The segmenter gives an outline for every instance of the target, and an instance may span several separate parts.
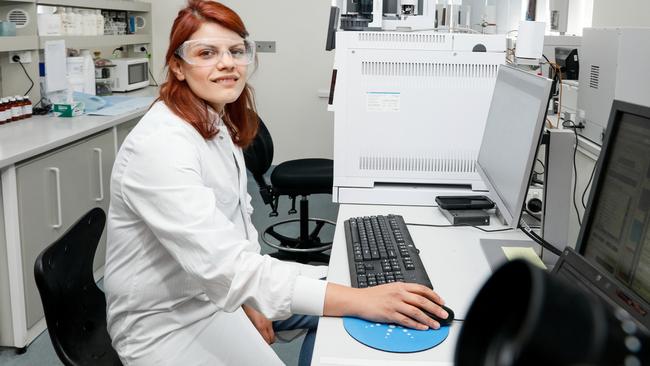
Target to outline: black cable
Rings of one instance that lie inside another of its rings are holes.
[[[560,256],[563,252],[553,246],[538,235],[529,228],[531,227],[522,226],[520,221],[519,227],[528,237],[541,246],[545,249],[556,255]]]
[[[21,66],[25,74],[29,80],[31,84],[29,88],[23,95],[28,95],[30,91],[31,91],[35,84],[34,83],[22,62],[21,62],[19,57],[14,56],[14,60]]]
[[[581,199],[581,201],[583,208],[587,209],[586,208],[585,198],[587,191],[592,183],[594,177],[597,164],[597,162],[596,161],[592,170],[590,177],[584,190]]]
[[[153,87],[154,86],[158,87],[159,86],[153,75],[151,71],[151,68],[148,67],[148,70],[149,74],[151,77],[154,83]]]
[[[407,226],[413,226],[434,227],[440,228],[461,227],[471,227],[488,233],[497,232],[508,231],[513,230],[513,228],[509,228],[501,229],[490,230],[484,229],[478,226],[472,225],[462,225],[464,224],[456,225],[442,225],[428,224],[410,223],[406,223]]]
[[[534,168],[533,170],[533,174],[531,180],[533,183],[542,184],[543,186],[543,181],[537,178],[537,177],[541,175],[543,176],[545,173],[545,166],[539,158],[536,158],[536,162],[537,162],[542,166],[543,170],[542,172],[537,172]]]
[[[111,54],[114,58],[115,56],[115,52],[119,50],[119,51],[124,52],[124,47],[120,46],[121,47],[116,47],[112,52]]]
[[[558,94],[558,90],[557,86],[560,81],[560,75],[558,74],[558,70],[554,67],[551,61],[543,54],[543,57],[549,65],[550,69],[554,70],[553,71],[552,78],[553,82],[552,85],[552,89],[551,98],[557,94]]]

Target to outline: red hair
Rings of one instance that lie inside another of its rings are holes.
[[[187,6],[179,11],[171,29],[169,46],[166,56],[167,78],[160,88],[160,94],[157,100],[161,100],[177,115],[189,123],[206,139],[211,139],[218,133],[218,129],[210,118],[207,102],[193,93],[186,81],[178,80],[169,69],[182,61],[175,53],[176,49],[194,33],[206,22],[213,22],[238,34],[243,38],[247,37],[248,33],[241,19],[234,11],[222,4],[214,1],[196,0],[189,0]],[[246,84],[241,94],[236,101],[225,105],[223,118],[227,126],[234,126],[235,131],[230,131],[232,135],[237,137],[232,140],[240,147],[246,147],[251,143],[257,133],[258,125],[258,119],[255,110],[252,88]]]

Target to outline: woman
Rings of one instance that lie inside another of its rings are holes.
[[[257,126],[251,89],[245,84],[255,62],[254,47],[240,18],[229,8],[212,1],[190,0],[188,6],[180,11],[173,25],[166,61],[169,71],[166,82],[161,86],[160,97],[126,139],[117,156],[111,179],[111,202],[109,211],[105,285],[108,313],[108,328],[114,347],[126,365],[160,365],[277,364],[282,363],[267,344],[274,342],[274,325],[269,319],[287,319],[293,314],[317,316],[355,316],[375,321],[392,322],[419,329],[440,326],[419,308],[446,318],[446,313],[437,304],[443,301],[429,288],[413,284],[389,284],[366,289],[355,289],[322,281],[326,268],[282,262],[260,254],[256,231],[251,222],[250,196],[246,192],[246,177],[242,149],[254,139]],[[283,329],[307,321],[291,317]],[[301,363],[309,362],[311,349],[301,353]]]

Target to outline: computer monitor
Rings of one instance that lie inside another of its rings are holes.
[[[488,196],[497,204],[497,212],[506,226],[517,227],[531,178],[532,170],[542,134],[551,88],[552,80],[508,66],[502,65],[499,69],[476,166],[479,174],[489,190]]]
[[[610,115],[606,134],[594,177],[594,180],[578,241],[577,251],[597,268],[613,277],[617,283],[632,291],[612,291],[608,296],[646,326],[650,326],[650,253],[650,108],[614,100]]]

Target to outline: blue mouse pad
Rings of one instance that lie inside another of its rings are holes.
[[[376,349],[384,351],[402,353],[423,351],[436,346],[444,341],[447,337],[449,333],[449,326],[444,326],[437,330],[431,329],[424,331],[407,328],[397,325],[365,321],[361,319],[349,317],[344,317],[343,322],[345,330],[356,340],[363,344]]]

